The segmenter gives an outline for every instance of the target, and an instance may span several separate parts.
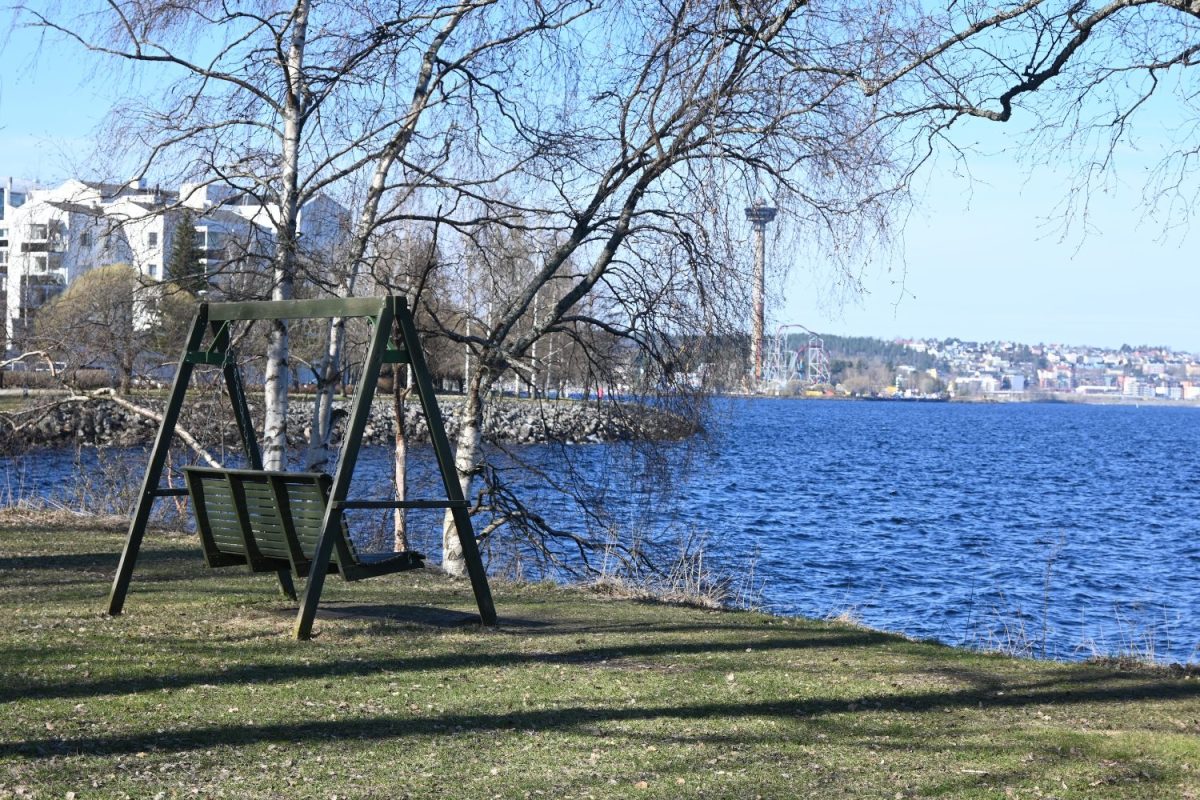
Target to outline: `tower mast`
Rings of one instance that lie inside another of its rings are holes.
[[[751,362],[750,367],[753,387],[756,391],[763,377],[764,306],[765,302],[765,233],[766,225],[774,220],[777,212],[775,208],[766,206],[761,198],[745,209],[747,220],[751,222],[754,232],[755,259],[752,292],[751,343]]]

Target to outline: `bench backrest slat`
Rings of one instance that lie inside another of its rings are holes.
[[[184,472],[196,512],[197,521],[207,554],[210,548],[221,554],[245,557],[253,567],[255,560],[272,559],[291,563],[297,574],[306,574],[320,535],[331,479],[322,473],[293,473],[257,470],[234,470],[187,466]],[[340,518],[331,559],[332,566],[354,565],[358,562],[344,520]]]
[[[215,480],[206,482],[204,491],[209,529],[214,543],[220,551],[244,555],[246,552],[232,493],[225,481]]]
[[[247,508],[249,528],[256,544],[263,555],[290,560],[291,554],[286,533],[269,483],[243,479],[240,481]]]

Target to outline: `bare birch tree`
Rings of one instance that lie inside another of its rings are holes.
[[[332,288],[338,296],[353,296],[362,273],[377,256],[374,242],[396,222],[410,217],[415,194],[432,183],[430,174],[450,158],[460,115],[453,109],[481,82],[504,65],[510,53],[536,37],[558,29],[588,11],[588,3],[565,2],[502,5],[493,0],[464,0],[456,4],[439,7],[409,21],[420,31],[407,41],[407,58],[390,60],[386,92],[367,109],[355,105],[346,113],[353,123],[364,117],[374,122],[374,131],[349,143],[355,150],[368,154],[361,162],[368,181],[348,243],[338,265],[341,278]],[[307,464],[310,471],[327,469],[332,455],[329,438],[334,389],[340,382],[339,366],[344,337],[344,319],[330,321],[328,351],[317,369],[318,385]]]
[[[553,234],[555,245],[541,253],[540,269],[518,280],[478,332],[461,337],[478,351],[457,452],[460,480],[468,497],[473,479],[488,471],[480,450],[481,416],[489,389],[548,332],[583,325],[629,342],[667,378],[678,363],[679,343],[687,333],[729,334],[737,328],[748,281],[736,257],[738,202],[765,192],[782,208],[782,224],[818,240],[826,256],[848,267],[859,252],[854,246],[886,234],[891,213],[904,207],[911,177],[944,140],[954,147],[952,126],[966,116],[1004,123],[1025,108],[1035,133],[1032,152],[1050,160],[1065,152],[1081,154],[1079,174],[1084,204],[1089,179],[1110,169],[1116,145],[1133,135],[1133,119],[1159,95],[1169,92],[1188,115],[1148,185],[1152,204],[1163,198],[1178,215],[1189,215],[1197,192],[1190,173],[1196,164],[1195,89],[1185,76],[1200,51],[1200,6],[1184,0],[1033,0],[932,4],[682,3],[601,8],[603,34],[588,42],[551,87],[539,83],[540,103],[522,102],[519,90],[506,94],[511,152],[531,143],[502,195],[472,196],[498,224]],[[581,266],[569,273],[571,287],[528,324],[538,290],[570,260]],[[451,571],[458,558],[448,519],[443,550]],[[492,125],[480,152],[492,152],[503,122]],[[537,117],[510,110],[536,106]]]
[[[310,38],[312,0],[253,3],[241,8],[205,1],[170,5],[115,1],[96,6],[93,14],[79,16],[56,4],[26,4],[20,8],[27,21],[62,35],[95,52],[178,76],[158,105],[124,105],[115,111],[116,131],[127,142],[142,142],[141,160],[134,165],[138,176],[160,172],[210,183],[216,181],[267,203],[275,235],[271,266],[270,299],[287,300],[294,296],[299,246],[297,238],[300,209],[319,187],[303,184],[307,128],[315,113],[345,78],[375,50],[375,39],[368,36],[363,44],[325,24]],[[288,372],[288,333],[285,321],[272,322],[265,371],[264,463],[276,469],[285,463]]]
[[[383,196],[411,179],[391,175],[395,164],[426,170],[409,149],[424,114],[439,95],[453,94],[444,79],[476,66],[482,54],[519,43],[525,35],[554,25],[570,4],[501,4],[493,0],[468,0],[447,6],[430,0],[401,6],[379,0],[345,3],[326,0],[263,0],[238,6],[207,0],[165,5],[124,0],[96,3],[88,14],[50,0],[17,6],[23,21],[67,38],[92,51],[179,78],[152,104],[131,100],[114,110],[114,135],[128,144],[141,144],[132,172],[215,183],[265,203],[274,234],[269,298],[291,300],[305,253],[298,236],[301,210],[312,198],[365,172],[370,177],[347,253],[316,253],[314,280],[352,294],[359,264],[376,225]],[[265,372],[264,464],[278,469],[287,461],[288,328],[281,320],[271,324]],[[309,459],[319,467],[328,460],[329,403],[342,335],[340,321],[334,321],[329,352],[317,371],[322,382]],[[444,145],[434,132],[423,144]],[[397,104],[390,96],[404,85],[399,94],[405,100]],[[442,53],[454,36],[454,53]],[[344,269],[329,269],[339,259]]]
[[[899,69],[869,77],[869,91],[904,85],[908,101],[899,112],[920,123],[918,129],[958,150],[954,127],[969,119],[1011,124],[1020,143],[1019,154],[1029,165],[1048,164],[1070,167],[1073,188],[1061,207],[1068,222],[1077,213],[1086,214],[1090,189],[1114,173],[1122,145],[1148,150],[1153,164],[1144,176],[1144,208],[1162,212],[1166,226],[1187,222],[1196,203],[1197,185],[1194,179],[1200,145],[1200,106],[1190,69],[1196,66],[1200,45],[1200,6],[1190,0],[1023,0],[1019,2],[949,3],[938,11],[922,4],[905,10],[910,30],[919,17],[924,36],[910,40],[907,57]]]
[[[485,399],[506,370],[526,359],[534,343],[549,333],[588,328],[625,342],[668,383],[680,377],[673,366],[678,336],[699,332],[714,334],[740,326],[747,277],[737,256],[740,204],[753,190],[769,191],[813,237],[852,253],[853,245],[885,229],[891,204],[902,197],[913,158],[893,151],[875,98],[865,91],[861,76],[893,70],[900,52],[879,39],[876,28],[858,21],[876,16],[857,6],[828,11],[796,1],[751,6],[685,2],[672,5],[637,4],[606,8],[571,63],[537,86],[538,100],[521,96],[520,86],[504,94],[476,146],[482,160],[521,150],[527,154],[510,176],[504,196],[470,196],[463,206],[489,216],[489,224],[542,233],[549,244],[472,335],[448,332],[476,349],[478,367],[470,376],[455,457],[464,493],[472,497],[472,481],[485,470],[480,449]],[[449,517],[443,538],[443,565],[452,572],[463,568]],[[566,280],[566,288],[532,320],[535,297],[550,280]],[[465,180],[446,178],[446,185],[464,186]],[[470,235],[469,216],[458,226]],[[512,109],[538,108],[537,115]]]

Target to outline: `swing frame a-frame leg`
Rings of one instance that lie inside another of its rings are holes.
[[[496,612],[462,491],[450,452],[449,445],[414,323],[402,298],[391,298],[375,319],[367,357],[357,388],[322,524],[322,531],[312,560],[313,565],[306,582],[293,630],[296,639],[303,640],[310,637],[332,550],[334,538],[342,522],[347,492],[359,452],[362,437],[350,435],[365,428],[382,363],[409,363],[412,369],[447,498],[465,560],[482,623],[490,626],[496,624]],[[403,350],[389,350],[388,345],[395,321],[401,332]]]
[[[181,357],[147,467],[109,599],[108,614],[121,614],[154,501],[161,497],[186,495],[186,488],[159,488],[170,444],[195,364],[220,365],[248,464],[258,471],[263,467],[240,372],[229,350],[229,323],[234,321],[345,317],[366,317],[374,326],[364,369],[359,381],[312,564],[301,599],[293,634],[298,639],[309,639],[332,554],[335,532],[340,529],[350,486],[382,363],[410,363],[447,498],[445,505],[452,515],[483,625],[495,625],[496,613],[481,557],[416,329],[403,297],[388,297],[200,304]],[[297,599],[289,570],[280,570],[277,577],[284,595]],[[394,322],[399,329],[402,349],[388,348]],[[212,328],[213,340],[207,351],[201,349],[206,328]]]
[[[195,365],[200,362],[221,365],[247,462],[257,469],[262,469],[261,456],[245,397],[240,372],[233,360],[228,357],[229,336],[227,327],[212,323],[214,338],[212,346],[206,352],[200,349],[209,320],[209,305],[202,303],[194,316],[151,453],[109,597],[107,613],[115,617],[122,613],[139,552],[155,502],[158,498],[187,495],[186,488],[159,488],[171,441]],[[289,571],[279,570],[277,578],[282,595],[294,600],[298,597]]]

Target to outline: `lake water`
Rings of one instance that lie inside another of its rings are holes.
[[[755,585],[762,605],[776,612],[817,616],[846,613],[867,625],[959,645],[997,647],[1032,655],[1071,659],[1100,654],[1132,654],[1177,662],[1200,661],[1200,409],[1037,404],[982,405],[844,402],[748,399],[716,402],[705,441],[663,445],[641,453],[623,444],[520,448],[513,455],[545,470],[541,478],[513,468],[501,474],[535,499],[534,507],[555,527],[622,542],[636,529],[661,558],[684,541],[703,544],[705,568]],[[0,499],[68,492],[63,502],[96,505],[66,478],[79,470],[104,482],[140,469],[142,453],[106,454],[85,451],[0,459]],[[365,450],[356,484],[360,496],[385,494],[389,454],[378,448]],[[519,568],[528,575],[540,566],[529,550],[493,548],[494,570]],[[544,487],[556,482],[601,507],[601,514],[586,517],[569,497]],[[429,492],[428,451],[417,451],[416,493]],[[433,520],[417,536],[416,547],[437,555]],[[566,563],[578,563],[574,547],[560,545],[557,552]]]

